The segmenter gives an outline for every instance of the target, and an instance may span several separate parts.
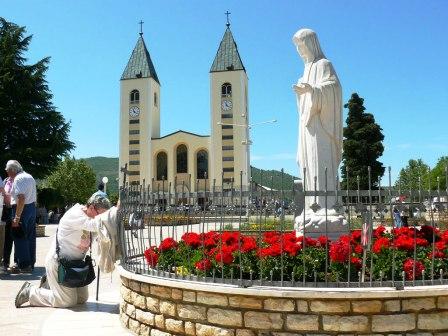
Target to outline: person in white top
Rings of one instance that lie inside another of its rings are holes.
[[[91,196],[86,205],[76,204],[66,212],[60,221],[57,233],[57,237],[60,248],[59,257],[71,260],[84,259],[91,243],[91,233],[98,232],[99,221],[95,220],[95,216],[101,214],[110,208],[110,203],[108,199],[102,196]],[[47,288],[36,286],[31,286],[30,282],[25,282],[16,297],[15,304],[17,308],[29,301],[30,306],[65,307],[69,307],[87,302],[88,296],[88,287],[73,288],[65,287],[58,283],[58,261],[56,251],[56,235],[52,240],[51,246],[46,258],[45,262],[47,282]]]
[[[36,259],[36,183],[33,177],[29,174],[25,172],[19,162],[15,160],[9,160],[6,165],[5,169],[9,177],[14,180],[10,193],[11,195],[12,214],[13,218],[11,226],[14,240],[15,250],[15,256],[17,260],[18,267],[10,269],[12,273],[32,273]]]

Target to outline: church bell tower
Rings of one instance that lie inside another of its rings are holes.
[[[120,80],[120,140],[119,167],[123,167],[127,163],[128,175],[127,181],[131,184],[142,184],[144,179],[149,184],[152,176],[151,138],[160,137],[160,83],[152,61],[143,37],[143,31],[140,35]],[[120,173],[119,184],[121,185],[123,180]]]
[[[240,188],[240,172],[243,172],[243,186],[248,186],[250,179],[250,145],[248,137],[249,114],[248,107],[248,78],[231,31],[229,21],[210,70],[211,119],[211,139],[210,150],[212,163],[210,178],[216,180],[216,185],[221,185],[221,176],[224,189],[229,189],[233,179],[235,187]]]

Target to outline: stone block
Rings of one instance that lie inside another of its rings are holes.
[[[295,308],[293,300],[285,299],[267,299],[265,300],[264,301],[264,308],[265,310],[278,311],[282,311],[287,312],[294,311]]]
[[[160,311],[159,307],[160,303],[159,299],[151,297],[146,297],[146,308],[150,311],[154,313],[159,313]]]
[[[196,328],[194,323],[192,322],[187,321],[186,323],[185,321],[184,330],[185,334],[189,336],[195,336],[196,334]]]
[[[257,336],[254,331],[247,329],[237,329],[236,332],[236,336]]]
[[[334,316],[324,315],[322,318],[323,326],[324,331],[348,332],[364,332],[369,331],[369,319],[365,316]]]
[[[143,311],[139,309],[136,309],[136,318],[138,321],[147,325],[154,326],[154,316],[156,316],[152,313],[147,311]]]
[[[140,331],[140,322],[131,318],[130,320],[129,318],[129,323],[128,328],[134,333],[138,335]]]
[[[131,295],[132,291],[126,287],[122,286],[121,285],[120,291],[121,297],[127,302],[131,302]]]
[[[164,300],[160,301],[160,313],[165,315],[172,316],[176,316],[176,304],[170,301],[162,301]]]
[[[184,331],[184,325],[183,321],[175,320],[176,319],[171,319],[167,318],[169,319],[165,319],[165,327],[167,331],[175,333],[183,333]]]
[[[256,309],[262,309],[263,304],[261,299],[260,299],[253,297],[236,296],[232,296],[230,297],[229,298],[229,302],[230,306],[235,307],[241,308]]]
[[[188,302],[196,302],[196,292],[190,291],[185,291],[184,289],[183,294],[183,301]]]
[[[142,294],[146,295],[150,294],[150,285],[145,283],[141,283],[141,290],[140,290]]]
[[[177,300],[182,300],[183,296],[182,290],[176,289],[172,289],[172,291],[171,295],[172,299]]]
[[[134,306],[142,309],[146,309],[146,297],[135,292],[132,292],[131,295],[131,300]]]
[[[286,318],[286,326],[288,330],[301,331],[319,331],[319,316],[317,315],[290,314],[289,314],[288,314]]]
[[[296,305],[298,313],[299,312],[308,312],[308,302],[304,300],[296,300]]]
[[[122,325],[126,328],[128,328],[129,316],[125,314],[120,314],[120,320]]]
[[[122,312],[126,312],[126,309],[127,303],[123,300],[120,301],[119,311]]]
[[[427,310],[431,310],[436,308],[435,298],[433,297],[429,297],[427,298],[423,298],[403,299],[402,302],[402,310],[405,311],[414,311]]]
[[[268,313],[252,311],[244,313],[244,317],[245,327],[264,330],[277,330],[282,328],[284,322],[280,313]]]
[[[120,275],[120,279],[122,284],[123,285],[127,287],[128,287],[129,281],[129,279],[125,277],[121,276]]]
[[[413,334],[409,333],[405,335],[407,336],[433,336],[433,334],[431,333],[426,333],[421,332],[417,333],[411,333]],[[444,336],[448,335],[447,333],[442,333],[444,334],[435,334],[436,336],[439,335],[446,335]]]
[[[129,283],[129,287],[132,291],[139,292],[140,292],[141,288],[140,286],[140,282],[132,280],[130,280]]]
[[[439,330],[443,330],[448,329],[448,312],[436,312],[438,313],[419,314],[418,317],[418,329],[433,331]]]
[[[386,312],[397,312],[401,311],[401,305],[400,300],[388,300],[384,302],[384,307]]]
[[[412,330],[416,327],[416,318],[415,314],[396,314],[394,315],[376,315],[372,316],[372,332],[392,332],[397,331],[402,332]]]
[[[126,309],[126,315],[127,315],[132,318],[135,318],[136,314],[135,316],[135,307],[131,304],[127,304]]]
[[[235,336],[235,332],[233,330],[229,329],[212,326],[200,324],[201,323],[196,323],[196,335],[199,336]]]
[[[178,316],[184,319],[187,319],[201,321],[206,321],[207,319],[206,311],[206,307],[199,306],[193,305],[178,304],[177,308],[178,310]]]
[[[154,295],[163,298],[171,298],[171,288],[167,287],[157,286],[150,286],[150,291],[151,295]]]
[[[270,336],[302,336],[302,334],[286,332],[273,332],[266,335]],[[312,334],[312,336],[321,336],[323,335],[316,334]],[[343,336],[347,336],[349,335],[345,335]]]
[[[174,336],[170,333],[161,331],[156,329],[152,329],[151,332],[150,336]]]
[[[442,297],[439,297],[437,301],[437,307],[441,309],[448,309],[448,297],[446,296]]]
[[[139,333],[140,336],[149,336],[150,334],[151,328],[148,326],[144,324],[140,324],[140,328]]]
[[[242,317],[242,313],[238,311],[233,310],[229,310],[217,308],[209,308],[207,314],[207,319],[209,323],[216,324],[226,326],[237,327],[241,327],[243,324]]]
[[[368,300],[364,301],[353,301],[352,304],[352,309],[354,313],[377,313],[381,312],[382,306],[382,302],[379,300]]]
[[[204,292],[198,292],[197,295],[196,299],[198,303],[209,305],[218,306],[227,306],[228,304],[227,296],[218,294]]]
[[[313,300],[310,305],[310,309],[312,312],[325,313],[345,313],[350,311],[350,302],[348,301],[327,301]]]
[[[155,320],[154,318],[155,326],[160,329],[165,329],[165,319],[163,315],[155,315]]]

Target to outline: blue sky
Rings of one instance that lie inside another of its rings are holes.
[[[144,21],[144,36],[162,86],[161,99],[162,135],[181,129],[200,134],[209,134],[209,70],[225,29],[225,10],[231,11],[231,28],[249,77],[249,104],[251,121],[256,122],[276,118],[277,124],[254,127],[252,131],[252,166],[268,169],[284,169],[291,174],[299,174],[295,159],[298,123],[295,99],[291,86],[303,72],[303,64],[292,44],[291,37],[300,28],[307,27],[316,31],[326,56],[332,61],[342,83],[344,103],[354,91],[365,99],[366,107],[383,129],[385,150],[380,160],[387,166],[392,166],[393,179],[410,158],[420,158],[433,167],[439,157],[448,154],[448,68],[446,59],[448,52],[448,2],[443,0],[349,1],[302,1],[232,0],[224,1],[96,1],[88,0],[66,1],[50,0],[46,1],[0,0],[1,16],[27,28],[29,34],[34,34],[28,57],[31,62],[51,55],[51,62],[47,77],[55,104],[72,126],[70,138],[77,144],[73,154],[78,158],[100,155],[112,157],[118,154],[119,79],[137,40],[140,20]]]

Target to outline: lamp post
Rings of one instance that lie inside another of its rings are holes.
[[[102,181],[104,185],[104,193],[107,193],[107,189],[108,177],[104,176],[102,179]]]

